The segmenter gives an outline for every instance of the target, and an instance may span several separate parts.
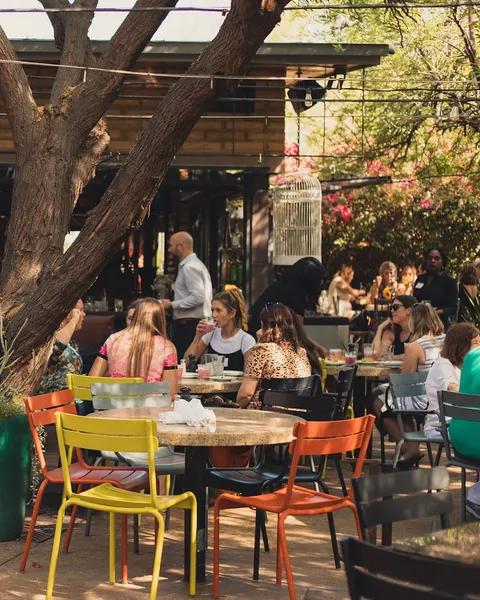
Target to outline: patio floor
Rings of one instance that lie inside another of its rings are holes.
[[[60,553],[55,588],[55,599],[110,600],[146,600],[149,596],[153,555],[153,524],[148,518],[142,521],[140,554],[133,554],[131,539],[129,547],[129,584],[108,584],[108,515],[96,513],[93,520],[91,537],[85,537],[83,533],[84,520],[79,517],[68,555]],[[222,518],[221,545],[221,597],[225,599],[262,599],[273,597],[277,600],[289,599],[285,580],[281,587],[275,585],[275,523],[272,517],[267,525],[271,547],[270,554],[261,553],[260,582],[252,582],[254,513],[245,509],[237,511],[227,511]],[[287,535],[298,600],[340,600],[348,597],[344,572],[334,568],[326,516],[318,517],[290,518],[287,522]],[[0,599],[44,600],[52,542],[55,510],[48,501],[36,527],[44,532],[44,541],[32,544],[26,571],[19,574],[18,567],[23,546],[23,540],[0,544]],[[166,534],[159,587],[157,596],[175,600],[188,598],[188,587],[183,581],[183,518],[181,512],[173,512],[170,529]],[[394,539],[418,536],[431,531],[431,520],[425,519],[394,526]],[[351,511],[343,510],[334,515],[338,539],[343,535],[356,535]],[[452,525],[459,523],[460,486],[459,473],[451,469],[451,489],[455,495],[456,511],[451,520]],[[197,598],[211,598],[211,546],[207,554],[208,575],[206,584],[198,586]],[[339,492],[335,471],[328,469],[327,479],[332,491]],[[121,572],[117,560],[117,578]],[[210,519],[210,544],[212,539]]]

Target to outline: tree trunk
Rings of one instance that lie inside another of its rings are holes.
[[[118,94],[123,78],[102,72],[89,73],[86,82],[76,83],[70,88],[55,87],[56,104],[44,108],[36,121],[18,164],[6,250],[0,285],[1,309],[8,312],[7,336],[10,340],[26,320],[26,325],[19,335],[15,349],[19,375],[27,368],[33,350],[43,347],[79,297],[87,291],[110,256],[131,229],[139,227],[149,210],[152,201],[174,157],[201,116],[218,97],[233,90],[238,81],[218,80],[181,78],[171,88],[157,109],[99,204],[91,213],[82,231],[67,253],[62,255],[64,239],[75,203],[81,190],[91,177],[108,142],[108,136],[104,124],[95,125]],[[217,36],[186,72],[191,74],[235,76],[244,74],[249,63],[267,36],[278,22],[282,11],[289,0],[232,0],[232,6]],[[121,57],[130,67],[161,21],[150,13],[132,13],[126,19],[97,65],[110,66]],[[175,0],[138,0],[137,5],[174,5]],[[4,99],[8,91],[3,88],[0,78],[0,90]],[[85,61],[90,60],[89,53],[84,51]]]

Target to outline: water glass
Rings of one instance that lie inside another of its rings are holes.
[[[383,359],[385,361],[392,361],[394,358],[394,346],[392,345],[388,347],[387,348],[384,354]]]
[[[364,344],[364,358],[367,359],[374,359],[374,355],[375,353],[373,344]]]
[[[114,299],[114,308],[115,312],[122,312],[123,310],[124,305],[123,303],[123,299]]]

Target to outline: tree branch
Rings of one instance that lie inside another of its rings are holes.
[[[9,63],[0,63],[0,92],[12,131],[17,154],[21,159],[24,153],[26,140],[30,133],[29,129],[38,116],[38,110],[25,72],[21,65]],[[16,61],[18,58],[12,45],[0,25],[0,59]]]
[[[13,317],[8,331],[16,331],[27,315],[39,326],[25,334],[21,332],[16,352],[20,356],[28,356],[31,349],[40,346],[66,315],[66,307],[74,305],[76,300],[90,287],[113,250],[118,247],[128,230],[139,226],[148,212],[151,203],[175,155],[200,117],[220,95],[235,87],[237,81],[217,82],[212,88],[210,80],[183,78],[173,85],[156,111],[98,206],[92,211],[82,231],[68,252],[60,258],[53,271],[41,282],[37,293],[29,298]],[[189,68],[188,73],[217,74],[228,76],[244,75],[249,63],[265,39],[279,21],[281,12],[290,0],[277,0],[272,10],[260,11],[261,0],[232,0],[232,7],[216,37]],[[35,316],[43,314],[46,306],[55,319],[47,321]]]
[[[52,21],[54,28],[56,43],[62,51],[60,65],[79,65],[92,66],[95,62],[88,37],[88,33],[94,14],[94,10],[98,4],[98,0],[75,0],[73,7],[78,8],[91,8],[92,12],[64,13],[52,13],[52,17],[58,15]],[[70,89],[76,86],[82,82],[83,72],[77,69],[61,69],[57,71],[49,102],[53,105],[59,105]],[[41,0],[43,4],[57,3],[50,0]]]

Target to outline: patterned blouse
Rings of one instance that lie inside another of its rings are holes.
[[[108,370],[110,377],[127,377],[128,367],[128,356],[130,351],[132,339],[128,330],[123,330],[110,336],[103,345],[100,350],[98,356],[108,361]],[[153,354],[146,381],[150,382],[162,380],[164,370],[172,369],[176,369],[178,364],[177,353],[174,345],[170,341],[159,335],[155,336]]]
[[[66,345],[57,340],[54,343],[52,353],[48,362],[47,369],[43,376],[39,386],[36,392],[38,394],[44,394],[49,393],[67,388],[67,373],[78,374],[82,374],[83,362],[77,344],[73,339]]]
[[[259,343],[253,347],[248,356],[244,374],[248,377],[260,380],[256,390],[247,408],[250,409],[261,409],[261,404],[258,396],[262,390],[262,379],[279,378],[290,378],[309,377],[312,373],[310,364],[305,349],[300,347],[297,353],[289,343],[285,342],[280,344],[274,343]]]

